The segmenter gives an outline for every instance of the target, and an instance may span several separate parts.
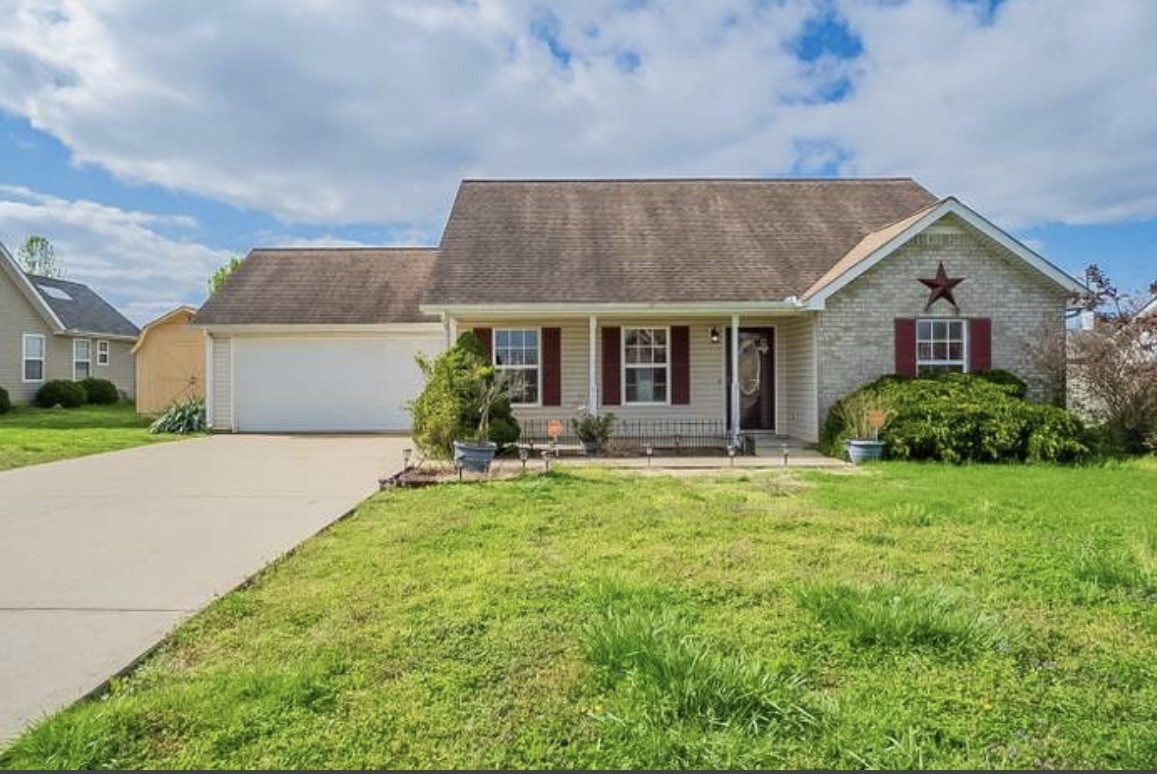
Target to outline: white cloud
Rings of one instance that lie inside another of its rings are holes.
[[[199,303],[204,300],[207,279],[214,269],[228,260],[232,253],[161,235],[155,228],[192,228],[197,224],[188,218],[129,211],[82,200],[69,200],[10,186],[0,186],[0,237],[14,256],[27,234],[49,235],[67,278],[88,284],[133,321],[141,324],[180,303]]]
[[[940,194],[955,194],[1010,228],[1051,221],[1081,223],[1157,217],[1157,73],[1150,48],[1157,35],[1157,2],[1062,3],[1051,0],[1011,0],[987,24],[975,8],[943,0],[898,3],[867,0],[606,0],[542,3],[531,0],[291,0],[274,4],[132,0],[11,0],[0,33],[0,106],[66,143],[80,163],[98,164],[123,178],[192,192],[303,223],[395,223],[425,235],[440,225],[460,176],[767,175],[798,169],[915,176]],[[834,2],[865,43],[861,58],[802,64],[788,46],[807,20]],[[854,85],[848,100],[828,106],[806,98],[843,76]],[[638,69],[624,73],[615,64],[626,51],[637,57]],[[552,57],[548,37],[570,54],[566,65]]]

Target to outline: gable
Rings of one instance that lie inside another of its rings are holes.
[[[1035,272],[1038,280],[1048,282],[1058,294],[1075,294],[1085,289],[1081,283],[956,199],[949,197],[936,205],[866,237],[806,292],[804,298],[812,308],[822,309],[827,300],[864,274],[918,237],[925,236],[961,234],[960,239],[970,239],[990,250],[1020,263],[1027,270]]]
[[[38,331],[42,329],[49,333],[63,330],[65,326],[36,291],[21,268],[2,243],[0,244],[0,286],[5,297],[3,306],[0,306],[0,328],[8,328],[19,319],[27,328],[36,320]]]

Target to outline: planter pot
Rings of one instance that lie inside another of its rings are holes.
[[[497,452],[497,444],[489,441],[479,442],[453,441],[453,457],[455,464],[466,470],[483,473],[487,472]]]
[[[852,464],[860,464],[861,462],[881,459],[883,455],[884,445],[884,441],[874,440],[856,440],[850,439],[844,441],[845,449]]]
[[[584,454],[589,456],[597,454],[601,449],[601,442],[597,439],[593,440],[581,440]]]

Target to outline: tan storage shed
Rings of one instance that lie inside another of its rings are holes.
[[[205,366],[205,348],[203,331],[188,324],[197,310],[189,306],[180,306],[145,325],[133,350],[136,360],[136,409],[140,414],[158,414],[175,401],[204,396]]]

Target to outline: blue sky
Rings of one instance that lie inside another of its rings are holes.
[[[1157,35],[1157,3],[1061,4],[1048,0],[603,0],[548,3],[529,0],[294,0],[274,6],[133,0],[8,0],[11,21],[0,30],[0,238],[13,252],[30,232],[51,238],[70,277],[89,282],[140,322],[179,302],[200,303],[211,268],[257,244],[424,244],[436,241],[461,177],[712,176],[913,176],[939,195],[956,195],[1072,273],[1096,261],[1124,287],[1142,290],[1157,274],[1157,64],[1147,52]]]

